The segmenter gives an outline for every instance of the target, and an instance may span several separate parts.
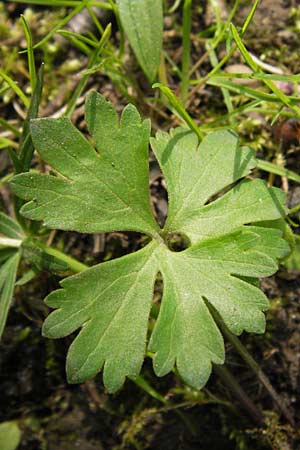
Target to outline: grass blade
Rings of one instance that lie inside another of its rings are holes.
[[[187,112],[174,94],[169,87],[165,86],[160,83],[156,83],[151,87],[155,88],[159,88],[161,91],[167,98],[172,106],[178,114],[196,134],[198,136],[199,140],[202,140],[204,136],[200,129],[199,128],[191,117]]]
[[[232,23],[230,26],[233,37],[245,61],[254,72],[262,72],[258,65],[254,61],[244,45],[235,26]],[[300,109],[294,105],[290,102],[290,98],[283,93],[272,81],[267,79],[263,79],[263,81],[269,88],[286,106],[290,108],[296,113],[299,118],[300,116]],[[299,99],[300,101],[300,96]]]
[[[75,15],[79,13],[86,7],[87,1],[88,0],[83,0],[80,4],[70,12],[67,16],[57,23],[51,31],[39,42],[33,47],[35,49],[40,47],[44,44],[51,39],[51,38],[57,31],[65,26]]]
[[[31,91],[34,92],[35,87],[37,79],[36,74],[35,60],[33,48],[32,43],[32,38],[31,34],[30,29],[24,15],[21,15],[21,20],[24,30],[26,40],[27,44],[27,49],[28,65],[30,77]]]
[[[34,149],[30,135],[30,120],[37,117],[38,113],[38,110],[41,99],[43,84],[44,63],[42,64],[40,69],[38,73],[36,84],[26,118],[24,124],[22,135],[20,141],[20,151],[19,156],[21,167],[21,171],[27,171],[29,170],[32,157]]]
[[[0,340],[2,335],[5,325],[7,319],[8,313],[12,298],[20,257],[18,252],[8,259],[2,266],[0,270]]]
[[[202,79],[199,83],[200,86],[205,84],[208,80],[220,70],[223,66],[233,55],[237,48],[236,44],[232,46],[230,50],[214,68]],[[244,36],[251,21],[258,5],[259,1],[260,0],[256,0],[251,8],[249,13],[243,25],[242,29],[241,36]]]
[[[228,113],[232,113],[234,111],[230,95],[228,89],[227,89],[223,87],[221,89],[224,100],[224,102],[228,111]],[[218,63],[218,61],[216,53],[214,49],[210,46],[208,41],[206,47],[207,51],[208,51],[211,64],[214,68]],[[231,115],[230,120],[232,123],[232,117]]]
[[[223,87],[234,92],[238,93],[238,94],[247,96],[254,99],[269,102],[281,103],[281,100],[275,95],[260,91],[244,86],[238,84],[230,81],[229,80],[225,80],[216,76],[212,79],[206,82],[210,85],[219,87]],[[290,105],[300,101],[300,97],[294,96],[290,96],[289,99]]]
[[[181,92],[181,101],[184,105],[187,98],[189,86],[189,74],[190,60],[191,42],[190,37],[192,21],[192,7],[191,9],[192,1],[190,0],[185,0],[183,6],[183,37],[182,46],[183,50],[182,55],[182,66],[181,71],[182,69]]]
[[[29,100],[23,92],[15,82],[1,69],[0,70],[0,77],[4,80],[20,99],[22,101],[26,108],[28,108],[30,103]]]
[[[268,161],[257,159],[257,168],[270,173],[281,176],[282,177],[286,177],[291,180],[300,183],[300,176],[296,173],[290,170],[286,169]]]
[[[65,114],[66,117],[71,117],[72,114],[76,106],[76,101],[80,96],[84,88],[89,77],[89,73],[83,76],[79,82],[68,104]],[[110,36],[111,32],[111,24],[108,24],[99,42],[97,48],[93,52],[90,57],[87,69],[92,69],[95,64]]]
[[[34,4],[42,6],[61,7],[74,7],[78,6],[82,4],[82,0],[15,0],[15,3],[20,3],[32,5]],[[111,5],[109,3],[95,0],[91,0],[86,3],[90,6],[94,6],[105,9],[109,9],[109,10],[113,9]]]

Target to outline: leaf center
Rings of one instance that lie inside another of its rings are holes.
[[[190,247],[191,243],[190,240],[185,234],[181,233],[167,233],[164,237],[165,244],[166,244],[169,249],[170,250],[174,252],[180,252],[185,250]]]

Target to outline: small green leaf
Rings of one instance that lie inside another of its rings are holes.
[[[160,58],[162,47],[163,15],[162,6],[162,0],[117,0],[121,22],[133,50],[139,63],[150,82],[152,83],[156,76],[160,62]]]
[[[5,214],[1,212],[0,213],[0,234],[2,234],[10,238],[15,239],[22,239],[23,236],[24,238],[24,234],[22,229],[18,223],[10,217]]]
[[[86,121],[93,140],[89,141],[66,119],[43,119],[32,122],[32,138],[44,160],[54,168],[59,176],[30,173],[16,176],[12,183],[14,192],[29,201],[22,209],[23,215],[34,220],[44,220],[47,226],[88,232],[136,230],[149,235],[152,240],[147,246],[133,254],[97,265],[62,281],[62,289],[51,293],[46,304],[55,309],[46,320],[43,329],[44,335],[51,338],[60,338],[80,329],[67,355],[67,374],[69,382],[81,382],[103,369],[104,384],[111,393],[122,387],[125,377],[135,378],[140,370],[146,349],[147,327],[155,279],[159,271],[163,280],[163,295],[159,314],[147,348],[154,353],[154,369],[158,376],[165,375],[176,366],[183,379],[193,387],[199,388],[205,384],[210,374],[212,363],[222,364],[224,360],[224,343],[217,325],[210,312],[209,304],[215,308],[231,332],[239,334],[243,331],[262,333],[265,327],[264,311],[268,308],[268,300],[258,286],[257,279],[274,274],[277,269],[277,261],[289,254],[289,246],[282,236],[284,230],[278,228],[278,220],[285,216],[284,193],[276,188],[268,188],[262,180],[241,179],[249,175],[256,163],[252,149],[240,146],[236,135],[228,131],[219,131],[206,136],[199,146],[197,134],[181,127],[166,133],[158,132],[151,143],[166,180],[169,199],[168,217],[163,230],[156,224],[150,208],[148,182],[148,158],[149,122],[142,122],[135,108],[131,105],[124,109],[120,123],[114,108],[96,93],[90,93],[86,103]],[[179,236],[185,245],[182,251],[175,252],[171,244]]]
[[[0,446],[1,450],[16,450],[21,441],[21,431],[16,421],[8,421],[0,423]]]
[[[20,256],[18,252],[12,256],[1,266],[0,271],[0,338],[1,338],[5,325],[13,293],[16,277]]]
[[[38,272],[31,269],[27,271],[16,281],[15,286],[22,286],[28,283],[34,278],[36,277],[37,273]]]

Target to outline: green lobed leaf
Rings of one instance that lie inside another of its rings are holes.
[[[199,145],[197,135],[181,127],[166,133],[159,132],[151,143],[166,180],[169,198],[169,213],[164,229],[159,228],[152,215],[149,202],[147,145],[149,137],[149,123],[141,121],[136,109],[130,105],[123,112],[120,123],[112,106],[96,93],[91,93],[86,102],[86,119],[89,131],[93,139],[91,144],[67,119],[43,119],[32,122],[33,140],[43,159],[54,168],[58,175],[21,174],[13,178],[13,189],[19,196],[31,201],[22,208],[23,215],[34,220],[44,220],[47,226],[86,232],[121,230],[137,230],[149,235],[153,240],[142,250],[115,260],[99,264],[61,282],[63,288],[48,295],[47,304],[55,309],[44,322],[43,334],[51,338],[59,338],[81,329],[69,350],[67,361],[67,374],[69,382],[81,382],[103,369],[104,384],[111,393],[122,387],[125,377],[135,378],[139,373],[146,350],[147,332],[155,279],[159,271],[163,280],[163,295],[159,314],[147,348],[154,353],[154,371],[162,377],[176,366],[183,379],[196,388],[203,386],[210,375],[212,363],[222,364],[224,360],[224,345],[222,336],[208,308],[208,303],[214,306],[232,333],[239,334],[243,331],[262,333],[265,323],[264,311],[268,308],[268,300],[258,286],[257,279],[276,272],[278,260],[288,255],[289,247],[275,223],[285,215],[284,194],[279,189],[267,187],[262,180],[241,179],[249,174],[256,163],[251,149],[240,146],[236,135],[228,131],[211,132]],[[167,246],[175,232],[186,236],[191,243],[185,251],[172,252]]]
[[[148,186],[148,143],[150,131],[150,121],[142,121],[135,107],[130,105],[125,108],[119,124],[117,114],[110,103],[106,102],[104,98],[94,92],[88,96],[86,106],[86,120],[98,151],[93,148],[91,143],[76,129],[69,119],[38,119],[31,122],[32,139],[42,158],[56,170],[62,177],[32,173],[19,175],[14,178],[12,186],[16,194],[25,200],[32,199],[20,210],[24,216],[33,220],[43,220],[46,227],[83,232],[105,232],[126,229],[152,234],[156,233],[158,228],[150,209]],[[101,120],[95,120],[96,116]]]
[[[117,0],[118,9],[122,25],[139,63],[150,82],[153,82],[156,76],[160,62],[163,34],[163,19],[162,0]]]
[[[198,389],[206,383],[211,371],[211,363],[221,364],[224,360],[224,347],[222,337],[206,305],[206,300],[218,310],[229,329],[239,335],[243,330],[260,333],[265,329],[265,318],[262,312],[268,308],[268,300],[260,289],[240,279],[236,275],[251,277],[269,276],[277,270],[276,259],[287,254],[288,246],[281,238],[281,231],[254,227],[244,227],[234,233],[206,240],[181,253],[173,253],[166,250],[158,255],[160,263],[159,267],[164,280],[164,293],[160,313],[149,344],[149,349],[156,353],[154,360],[154,368],[157,375],[162,376],[169,372],[176,363],[179,372],[185,381]]]
[[[81,382],[88,378],[93,376],[104,366],[104,382],[107,388],[112,392],[121,387],[126,376],[135,378],[140,370],[145,353],[148,318],[151,306],[154,283],[158,268],[155,259],[155,249],[158,245],[154,241],[140,251],[115,260],[100,264],[79,274],[64,280],[61,284],[63,289],[50,294],[47,299],[47,304],[53,308],[59,308],[48,317],[43,326],[43,334],[48,337],[57,338],[65,336],[82,326],[82,330],[71,346],[68,354],[67,365],[67,375],[70,382]]]
[[[178,128],[168,133],[158,132],[155,139],[151,139],[151,145],[165,176],[168,190],[169,208],[167,221],[165,227],[165,232],[184,232],[190,239],[193,244],[201,239],[220,234],[224,234],[241,225],[255,221],[274,219],[281,217],[286,213],[283,207],[284,196],[283,192],[276,188],[268,189],[262,180],[251,181],[246,180],[236,186],[221,198],[205,205],[209,199],[232,183],[249,174],[251,170],[256,164],[253,151],[246,147],[239,147],[237,135],[229,131],[219,131],[210,134],[204,138],[200,146],[194,133],[182,128]]]

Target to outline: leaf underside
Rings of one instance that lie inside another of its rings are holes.
[[[22,174],[15,177],[12,183],[15,193],[29,202],[23,206],[22,214],[29,219],[42,220],[48,227],[83,232],[99,232],[135,230],[149,235],[152,239],[144,248],[132,254],[97,265],[62,281],[61,289],[50,294],[46,300],[48,305],[55,309],[44,322],[43,335],[58,339],[80,329],[69,350],[67,361],[67,374],[69,382],[81,382],[103,369],[104,384],[111,393],[122,387],[126,376],[134,379],[138,375],[147,349],[154,353],[153,365],[157,376],[164,376],[176,366],[183,379],[193,387],[201,388],[209,378],[212,363],[224,363],[224,343],[220,332],[208,308],[208,302],[216,309],[229,329],[237,335],[244,331],[262,333],[265,327],[264,311],[268,308],[268,299],[252,280],[271,275],[277,270],[277,260],[285,256],[289,249],[280,232],[272,222],[285,216],[284,195],[278,188],[268,188],[262,180],[243,179],[256,166],[252,149],[239,146],[237,135],[227,131],[218,131],[209,135],[198,146],[197,135],[181,126],[169,133],[158,132],[151,144],[166,180],[169,199],[168,217],[163,231],[156,223],[150,208],[148,184],[148,144],[150,129],[149,122],[142,121],[133,105],[126,107],[119,122],[113,107],[94,91],[88,96],[86,104],[86,119],[92,139],[88,140],[66,119],[39,119],[32,122],[32,139],[43,159],[52,166],[57,175]],[[159,271],[163,279],[163,293],[159,315],[147,345],[148,321],[152,302],[154,282]],[[165,243],[166,236],[182,232],[192,243],[184,252],[172,252]],[[263,226],[262,221],[268,221],[268,227]]]

